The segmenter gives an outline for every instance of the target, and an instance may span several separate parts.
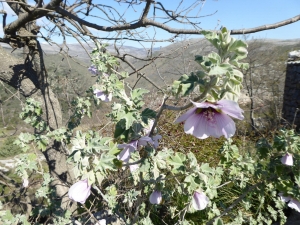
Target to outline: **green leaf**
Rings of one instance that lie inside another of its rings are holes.
[[[184,96],[185,96],[192,92],[198,83],[199,82],[199,78],[196,74],[192,73],[191,74],[190,76],[189,76],[185,74],[181,76],[179,80],[174,82],[172,86],[172,91],[177,97],[181,95]]]
[[[125,125],[125,121],[126,123],[125,119],[123,119],[119,121],[116,125],[114,134],[114,138],[120,138],[126,142],[128,141],[129,130],[126,130]]]
[[[184,171],[185,170],[185,166],[186,156],[182,153],[178,152],[180,153],[175,153],[175,155],[170,157],[170,158],[167,159],[167,161],[170,165],[174,166],[173,167],[174,172]]]
[[[219,218],[215,220],[213,224],[214,225],[223,225],[223,222],[221,218]]]
[[[106,173],[106,170],[115,170],[114,165],[114,159],[116,159],[116,156],[105,153],[106,154],[102,153],[104,154],[101,154],[100,158],[95,158],[93,162],[93,163],[95,166],[94,171],[99,171],[103,173]]]
[[[233,69],[232,68],[230,64],[220,64],[220,65],[212,67],[208,74],[211,75],[221,75],[225,74],[229,71]]]
[[[129,112],[125,114],[123,118],[124,118],[126,122],[125,123],[125,129],[128,130],[133,124],[137,119],[135,113],[133,112]]]
[[[148,119],[154,119],[156,116],[156,112],[154,110],[147,108],[143,110],[141,114],[142,121],[147,124],[148,124]]]
[[[135,90],[131,91],[131,97],[135,102],[138,101],[142,100],[144,94],[149,92],[148,90],[140,88],[136,88],[138,89],[133,89]]]

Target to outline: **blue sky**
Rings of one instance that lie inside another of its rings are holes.
[[[290,18],[300,14],[300,0],[208,0],[202,5],[203,1],[189,0],[184,0],[177,12],[196,2],[201,3],[190,12],[189,15],[194,16],[199,15],[204,17],[196,20],[202,24],[198,25],[203,29],[218,29],[222,26],[225,26],[229,29],[233,29],[250,28],[266,24],[270,24]],[[248,38],[260,38],[283,39],[291,39],[300,38],[300,21],[296,22],[296,23],[275,29],[256,33],[249,36]],[[93,0],[94,3],[110,4],[116,8],[120,14],[124,14],[126,19],[131,20],[138,19],[142,9],[145,3],[138,6],[128,8],[126,4],[120,4],[112,0],[107,1],[101,0]],[[176,10],[178,4],[182,0],[162,0],[160,1],[167,9]],[[155,29],[156,38],[166,39],[171,35],[159,29]],[[110,25],[108,23],[98,19],[91,19],[88,21],[102,25]],[[93,30],[91,31],[100,38],[109,36],[109,34],[104,32],[97,32]],[[170,26],[174,26],[177,28],[190,28],[188,25],[179,25],[174,23],[170,23]],[[153,37],[154,33],[154,29],[151,28],[146,31],[148,36]],[[187,35],[179,38],[196,38],[201,36],[192,35],[194,36]],[[132,42],[127,42],[124,44],[142,47],[136,43]],[[154,47],[165,46],[170,43],[157,43]],[[144,43],[144,47],[149,47],[151,44]],[[75,41],[69,38],[69,42],[73,42]],[[0,35],[3,35],[3,33],[0,28]],[[151,17],[154,12],[150,12]],[[162,15],[157,12],[157,16]],[[41,18],[38,23],[42,23]],[[10,22],[13,17],[12,18],[8,18]],[[237,38],[242,38],[241,36],[237,36]],[[214,14],[210,16],[206,16],[206,15]],[[2,8],[0,4],[0,9]]]

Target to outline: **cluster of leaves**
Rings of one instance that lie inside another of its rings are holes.
[[[238,69],[248,69],[248,63],[240,63],[239,60],[244,59],[247,55],[247,44],[230,36],[230,32],[224,27],[218,34],[214,32],[204,32],[204,35],[209,42],[218,50],[218,53],[212,52],[206,56],[196,55],[194,60],[201,66],[202,70],[193,72],[189,75],[182,75],[178,81],[174,81],[172,89],[173,93],[177,96],[185,96],[189,94],[198,86],[199,86],[200,93],[204,93],[202,98],[207,98],[212,101],[216,101],[223,98],[229,99],[237,101],[242,87],[243,75]]]

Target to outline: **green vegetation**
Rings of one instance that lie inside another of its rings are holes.
[[[19,154],[22,153],[22,149],[18,146],[14,144],[14,142],[16,139],[16,137],[12,136],[9,137],[4,140],[5,141],[0,142],[0,157],[2,158],[14,156]]]

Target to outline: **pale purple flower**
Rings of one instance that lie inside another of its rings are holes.
[[[192,203],[193,206],[195,210],[202,210],[206,208],[208,203],[209,203],[209,200],[207,196],[202,192],[198,193],[200,192],[195,191],[193,196]]]
[[[138,141],[137,140],[133,140],[135,141],[132,141],[128,144],[119,144],[118,147],[119,149],[123,149],[119,154],[117,157],[118,160],[122,160],[122,161],[127,163],[129,161],[131,153],[135,151],[137,149],[137,145]]]
[[[137,146],[139,150],[144,146],[147,146],[148,142],[149,143],[153,144],[153,140],[148,136],[143,136],[145,137],[142,137],[138,139],[138,143]]]
[[[24,188],[27,188],[29,184],[29,180],[27,179],[23,179],[23,184],[22,184]]]
[[[95,65],[91,65],[88,69],[88,71],[95,75],[99,74],[98,73],[98,71]]]
[[[86,179],[77,182],[70,187],[68,194],[70,199],[74,201],[79,202],[83,205],[89,196],[91,192],[90,191],[91,187],[92,186],[88,185],[88,180]]]
[[[184,128],[185,133],[191,134],[200,139],[204,139],[210,136],[218,138],[223,135],[227,138],[231,137],[235,134],[236,128],[234,122],[229,116],[242,120],[244,118],[243,114],[243,110],[239,107],[237,103],[233,101],[224,99],[215,103],[207,102],[200,102],[202,103],[192,102],[196,108],[190,109],[176,120],[176,124],[185,121]]]
[[[299,212],[300,212],[300,202],[294,199],[293,200],[292,198],[288,204],[289,207],[294,209]]]
[[[105,102],[108,102],[112,100],[112,93],[107,94],[107,93],[102,91],[98,89],[96,89],[95,88],[94,93],[96,96],[98,98]]]
[[[160,191],[154,190],[156,191],[153,191],[149,198],[150,203],[153,204],[160,204],[162,200],[162,195]]]
[[[293,166],[293,158],[292,154],[287,153],[287,154],[284,155],[281,159],[282,164],[289,166]]]

